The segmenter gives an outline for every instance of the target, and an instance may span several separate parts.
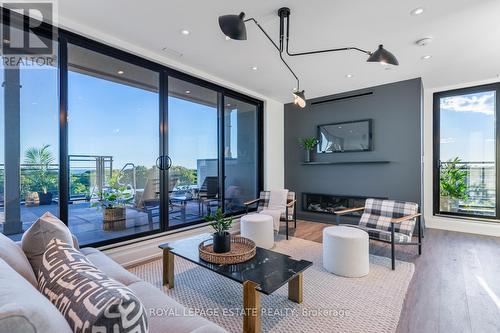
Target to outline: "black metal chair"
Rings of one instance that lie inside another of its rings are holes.
[[[376,199],[366,199],[364,207],[346,209],[334,212],[339,216],[360,211],[364,211],[358,225],[346,224],[344,225],[358,228],[367,232],[370,239],[392,244],[391,245],[391,257],[392,269],[395,270],[395,245],[413,245],[418,246],[418,254],[422,254],[422,241],[423,231],[421,223],[421,215],[418,211],[418,204],[411,202]],[[418,238],[418,242],[413,242],[412,238],[415,227],[417,224]]]

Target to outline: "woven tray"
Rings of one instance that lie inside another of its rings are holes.
[[[231,236],[231,248],[230,252],[222,253],[213,253],[213,247],[212,240],[207,240],[199,244],[199,254],[201,259],[211,263],[218,264],[235,264],[244,262],[249,260],[255,256],[256,252],[256,247],[255,243],[251,240],[243,237],[237,236]]]

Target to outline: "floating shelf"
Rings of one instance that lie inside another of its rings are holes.
[[[302,165],[336,165],[355,164],[386,164],[391,162],[389,161],[353,161],[333,162],[324,162],[320,161],[322,162],[312,162],[302,163]]]

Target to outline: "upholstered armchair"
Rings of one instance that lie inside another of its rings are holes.
[[[410,202],[376,199],[367,199],[364,207],[346,209],[335,212],[338,216],[361,211],[363,212],[358,225],[347,225],[349,226],[359,228],[367,232],[370,239],[392,244],[391,245],[391,251],[392,269],[395,270],[395,245],[413,245],[418,246],[418,253],[421,254],[422,250],[422,236],[421,215],[418,211],[418,204]],[[415,227],[417,224],[418,242],[413,242],[412,238]]]
[[[294,191],[288,191],[286,203],[285,208],[281,211],[280,220],[286,222],[286,239],[288,239],[289,230],[289,222],[294,220],[294,228],[296,228],[296,196]],[[257,212],[259,213],[269,208],[269,204],[271,195],[271,191],[261,191],[259,198],[245,202],[246,212],[248,213],[251,207],[257,205]]]

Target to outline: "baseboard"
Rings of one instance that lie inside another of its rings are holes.
[[[500,237],[500,223],[494,222],[475,221],[471,220],[465,220],[453,218],[432,216],[425,219],[426,228],[429,228],[445,230],[474,234],[490,236]]]

